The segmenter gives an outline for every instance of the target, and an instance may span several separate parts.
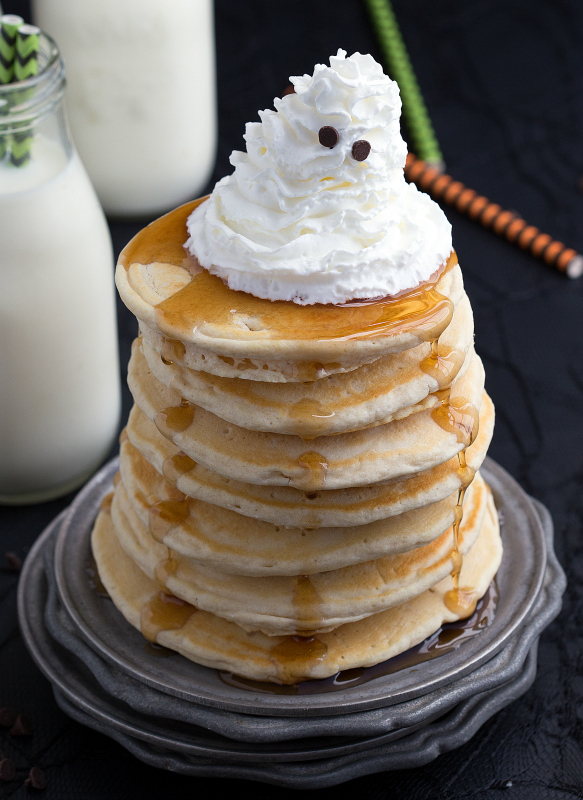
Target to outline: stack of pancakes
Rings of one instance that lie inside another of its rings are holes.
[[[473,347],[473,318],[454,253],[427,284],[397,297],[332,306],[305,306],[259,299],[230,289],[185,255],[186,219],[197,203],[185,205],[145,229],[123,250],[116,278],[123,301],[140,320],[140,337],[134,342],[128,380],[135,401],[121,445],[120,473],[111,502],[105,503],[94,527],[92,544],[101,579],[124,617],[148,638],[199,663],[253,679],[288,683],[330,676],[342,670],[375,665],[419,643],[443,624],[470,614],[495,575],[502,554],[498,522],[490,491],[478,473],[491,438],[495,411],[484,389],[484,369]]]

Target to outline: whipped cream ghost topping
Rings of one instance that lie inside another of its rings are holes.
[[[261,122],[246,124],[246,152],[233,151],[230,160],[236,171],[218,182],[208,200],[197,207],[189,217],[187,247],[203,266],[226,281],[231,288],[272,300],[290,300],[300,304],[330,303],[395,294],[428,279],[446,260],[452,250],[451,227],[438,205],[403,177],[407,149],[399,130],[401,104],[398,87],[371,56],[357,53],[347,58],[345,50],[330,58],[330,66],[316,65],[313,76],[290,77],[296,92],[274,100],[275,110],[259,112]],[[324,135],[322,145],[319,134],[322,127],[333,128],[338,135]]]

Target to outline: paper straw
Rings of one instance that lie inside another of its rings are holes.
[[[16,37],[17,30],[24,22],[21,16],[7,14],[0,16],[0,85],[8,84],[12,81],[14,73],[14,64]],[[6,134],[0,135],[0,160],[4,158],[9,148],[10,140],[10,136]]]
[[[0,84],[4,85],[9,83],[13,80],[14,70],[14,62],[16,47],[16,36],[18,28],[24,24],[24,20],[20,16],[7,14],[0,17]]]
[[[41,31],[38,27],[32,25],[24,24],[19,27],[17,31],[15,47],[14,76],[14,81],[22,81],[37,74],[38,70],[38,54],[40,41],[39,39]]]
[[[405,177],[436,199],[454,207],[460,212],[514,244],[574,279],[583,275],[583,256],[528,223],[514,212],[504,209],[450,176],[441,172],[410,153],[407,158]]]
[[[16,36],[16,48],[14,66],[14,81],[22,81],[37,74],[38,70],[38,58],[40,29],[35,26],[25,24],[19,27]],[[15,167],[21,167],[28,163],[30,159],[33,137],[29,132],[12,133],[10,160]]]
[[[403,108],[403,114],[409,130],[412,148],[423,160],[441,169],[444,167],[443,157],[413,69],[393,10],[389,0],[365,0],[377,34],[389,74],[399,85]]]
[[[510,242],[515,244],[574,279],[583,275],[583,256],[528,223],[513,212],[504,209],[443,172],[444,164],[435,134],[389,0],[365,0],[380,42],[389,72],[399,85],[403,106],[403,113],[410,131],[412,148],[420,157],[408,154],[405,176],[437,200],[445,202]]]

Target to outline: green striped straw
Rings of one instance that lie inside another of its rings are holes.
[[[16,49],[16,36],[18,28],[24,24],[24,20],[20,16],[7,14],[0,17],[0,84],[8,84],[13,80],[14,72],[14,61]]]
[[[438,142],[402,37],[390,0],[365,0],[377,34],[390,76],[398,83],[402,100],[403,112],[411,137],[412,149],[419,158],[442,170],[445,166]]]
[[[38,73],[38,56],[40,41],[40,29],[32,25],[24,24],[18,28],[16,38],[16,48],[14,64],[14,81],[22,81],[34,76]],[[13,133],[10,160],[14,166],[21,167],[28,163],[30,159],[33,137],[30,133]]]
[[[0,85],[9,84],[13,79],[17,29],[25,23],[21,16],[7,14],[0,16]],[[9,147],[10,139],[9,135],[0,135],[0,160],[4,158]]]
[[[38,71],[38,54],[40,43],[40,29],[34,25],[23,24],[17,29],[14,68],[14,81],[21,81],[36,75]]]

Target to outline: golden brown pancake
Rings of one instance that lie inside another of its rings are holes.
[[[122,548],[115,534],[110,515],[103,511],[99,516],[92,535],[92,546],[101,578],[114,603],[130,623],[161,645],[177,651],[200,664],[241,675],[251,679],[292,684],[300,680],[324,678],[343,670],[374,665],[402,652],[422,641],[444,623],[458,618],[444,603],[444,595],[451,587],[451,578],[447,577],[415,598],[387,610],[339,627],[330,632],[298,640],[288,636],[267,636],[259,632],[247,633],[238,625],[207,612],[161,600],[159,586],[141,570]],[[497,514],[491,498],[480,535],[464,560],[460,583],[482,597],[498,569],[502,553]]]

